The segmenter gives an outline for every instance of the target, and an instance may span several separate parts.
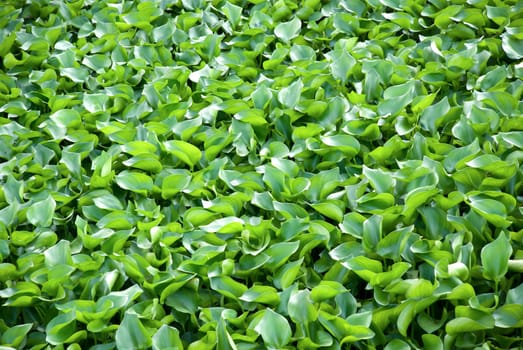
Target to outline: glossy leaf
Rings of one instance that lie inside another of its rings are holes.
[[[508,272],[508,261],[512,253],[512,248],[509,240],[504,233],[500,233],[496,239],[482,248],[481,253],[481,258],[484,270],[485,277],[492,280],[498,281]]]
[[[184,141],[175,140],[173,141],[168,141],[164,143],[166,150],[171,153],[178,158],[183,162],[188,165],[192,168],[201,158],[202,154],[198,148],[193,145],[189,143]]]
[[[183,344],[179,336],[179,332],[176,328],[165,325],[162,325],[154,335],[152,338],[152,348],[155,350],[166,349],[174,350],[183,349]]]
[[[116,176],[115,180],[118,185],[123,189],[128,190],[139,193],[145,193],[153,189],[153,183],[152,179],[148,176],[142,173],[130,171],[123,171]]]
[[[260,334],[266,346],[274,348],[281,348],[288,344],[291,338],[292,332],[287,320],[284,317],[270,309],[264,310],[261,318],[258,323],[253,329],[259,334]]]
[[[283,22],[277,25],[274,30],[274,35],[281,40],[286,43],[288,43],[297,36],[301,27],[301,21],[296,17],[291,20],[291,21],[287,22]]]
[[[56,202],[51,196],[47,196],[47,198],[43,200],[39,201],[35,203],[28,209],[27,214],[27,218],[33,225],[47,227],[51,226],[53,219],[54,211],[56,207]]]
[[[119,349],[142,349],[149,348],[152,343],[151,337],[136,315],[128,313],[126,313],[116,333],[115,337],[116,347]]]

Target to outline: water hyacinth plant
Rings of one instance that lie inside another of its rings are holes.
[[[0,6],[0,349],[128,350],[133,349],[245,350],[264,349],[519,349],[523,344],[523,44],[523,2],[515,0],[4,0]]]

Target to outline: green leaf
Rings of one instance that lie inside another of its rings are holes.
[[[295,281],[300,271],[301,264],[302,264],[304,259],[302,258],[284,265],[278,270],[274,276],[274,284],[277,288],[281,289],[285,289],[292,285]]]
[[[18,275],[16,266],[10,263],[0,263],[0,282],[5,282],[9,280],[15,280],[17,275]]]
[[[334,22],[333,24],[336,29],[346,34],[353,35],[355,34],[359,26],[358,19],[355,17],[349,14],[341,12],[337,12],[334,16]]]
[[[411,348],[409,344],[403,341],[398,339],[395,339],[391,341],[384,347],[384,350],[410,350]]]
[[[183,162],[188,165],[192,168],[198,163],[201,158],[202,154],[200,150],[195,146],[187,142],[178,140],[173,140],[171,141],[167,141],[163,143],[167,151],[175,156]]]
[[[442,340],[437,336],[433,334],[423,334],[422,337],[424,348],[425,349],[443,350],[444,346]]]
[[[32,242],[36,237],[36,233],[35,232],[25,231],[13,231],[11,235],[11,240],[13,245],[18,246],[25,246]]]
[[[74,334],[76,330],[76,319],[75,312],[69,312],[60,314],[53,318],[46,326],[46,341],[51,344],[58,345],[66,343]]]
[[[523,321],[520,316],[523,311],[523,305],[517,304],[506,304],[495,310],[493,314],[495,322],[495,327],[506,328],[519,328],[523,327]]]
[[[260,109],[264,109],[272,99],[272,93],[268,87],[264,85],[260,85],[251,95],[252,100],[255,108]]]
[[[414,95],[416,85],[414,80],[409,80],[408,82],[401,84],[389,87],[384,92],[384,101],[380,102],[378,106],[378,113],[382,115],[395,115],[401,111],[407,105],[412,102]]]
[[[0,338],[0,342],[1,342],[3,346],[17,348],[23,343],[26,338],[27,334],[31,329],[34,324],[30,323],[28,324],[22,324],[14,326],[6,330],[5,331]]]
[[[162,186],[162,198],[166,199],[174,197],[178,193],[185,189],[191,181],[191,174],[188,172],[179,172],[181,173],[169,175],[163,179]]]
[[[177,122],[171,130],[177,135],[184,141],[189,140],[192,135],[199,129],[203,121],[201,117],[198,117],[193,119],[185,120]]]
[[[123,162],[124,165],[138,169],[154,173],[157,173],[161,171],[163,167],[160,161],[158,160],[156,155],[144,153],[133,157]]]
[[[354,257],[359,256],[364,254],[364,250],[361,243],[353,242],[346,242],[339,245],[335,248],[330,251],[329,254],[331,258],[337,261],[346,261]]]
[[[121,146],[122,151],[129,154],[133,156],[136,156],[142,154],[155,153],[157,149],[156,150],[156,146],[148,142],[144,141],[130,141]]]
[[[228,19],[230,23],[232,28],[235,29],[238,25],[240,23],[242,11],[242,7],[234,5],[227,1],[223,6],[223,10]]]
[[[377,286],[386,287],[392,282],[398,279],[406,273],[411,267],[410,263],[402,262],[395,262],[390,271],[379,273],[375,275],[371,278],[370,285]],[[417,291],[423,294],[427,294],[422,289],[422,287],[426,287],[426,290],[432,291],[432,285],[422,286],[424,285],[416,285],[417,288],[421,289]],[[412,298],[413,296],[409,289],[405,294]],[[414,287],[410,288],[413,289]]]
[[[510,35],[507,33],[501,34],[502,41],[502,45],[503,49],[509,58],[516,60],[523,58],[523,46],[521,43],[521,38],[517,38],[516,36]]]
[[[54,199],[49,195],[48,195],[46,199],[37,202],[31,205],[27,211],[27,218],[31,224],[37,226],[48,227],[52,225],[54,212],[56,207],[56,203]]]
[[[259,303],[271,305],[276,306],[280,301],[280,297],[277,292],[276,289],[270,286],[256,285],[247,290],[240,298],[240,300],[253,303]]]
[[[266,119],[265,121],[263,110],[259,109],[250,109],[248,110],[243,110],[235,114],[234,117],[239,120],[243,122],[248,123],[254,126],[262,126],[268,123],[267,122]]]
[[[153,187],[153,183],[152,179],[148,176],[142,173],[131,171],[124,170],[115,177],[116,183],[123,189],[146,195],[148,191],[151,191]]]
[[[63,151],[62,154],[62,159],[59,161],[64,164],[74,177],[78,179],[81,178],[82,169],[81,166],[81,155],[80,153]]]
[[[383,220],[381,216],[377,215],[373,215],[368,219],[363,222],[362,244],[364,249],[369,252],[371,251],[375,251],[378,244],[382,237],[382,222]]]
[[[91,113],[95,113],[99,112],[104,111],[106,110],[108,101],[109,101],[109,97],[105,94],[91,94],[87,95],[84,95],[83,100],[83,105],[86,110]]]
[[[217,333],[217,350],[233,350],[237,349],[237,347],[232,337],[229,333],[227,329],[226,324],[224,319],[220,319],[218,322]]]
[[[365,256],[356,256],[342,263],[343,266],[353,271],[360,277],[364,280],[368,282],[375,278],[376,274],[383,272],[383,266],[381,262],[377,260],[370,259]]]
[[[350,158],[354,156],[359,152],[360,148],[360,144],[357,139],[350,135],[337,134],[339,135],[325,136],[321,137],[321,141],[326,145],[333,148],[333,149],[337,149],[344,153],[346,157]]]
[[[287,87],[281,89],[278,94],[278,100],[281,104],[287,108],[293,109],[298,103],[300,99],[301,93],[304,86],[302,81],[299,78]]]
[[[373,169],[369,168],[364,165],[363,168],[363,175],[368,179],[370,183],[373,187],[378,193],[388,192],[389,194],[392,190],[394,184],[394,180],[392,176],[386,172],[382,170],[378,169]]]
[[[51,268],[52,267],[56,267],[60,265],[68,265],[72,264],[70,242],[65,240],[61,240],[56,244],[49,248],[44,252],[45,262],[46,266]]]
[[[292,241],[290,242],[282,242],[276,243],[268,247],[265,252],[269,258],[265,266],[270,269],[274,270],[278,268],[284,264],[299,248],[299,241]]]
[[[210,223],[206,225],[199,227],[203,230],[209,232],[232,233],[241,231],[244,225],[244,221],[240,218],[234,217],[225,217],[223,218],[217,219]]]
[[[335,50],[328,53],[327,56],[331,61],[330,67],[333,77],[340,80],[343,84],[347,84],[352,70],[357,63],[355,59],[348,53],[344,50]]]
[[[118,198],[108,191],[102,190],[103,191],[92,193],[97,196],[93,198],[93,200],[94,204],[98,207],[102,209],[115,210],[122,210],[124,209],[122,204]]]
[[[319,285],[315,286],[311,291],[310,295],[310,299],[317,303],[329,299],[333,298],[343,292],[347,290],[339,282],[333,281],[321,281]]]
[[[490,321],[485,321],[481,320],[479,321],[475,320],[465,317],[456,317],[448,322],[446,325],[445,330],[448,334],[452,335],[456,335],[460,333],[467,333],[474,332],[491,329],[494,327],[494,320]]]
[[[507,71],[505,67],[499,67],[495,68],[479,78],[478,78],[477,82],[482,90],[486,91],[495,86],[501,83],[506,79],[507,75]]]
[[[503,133],[498,133],[496,136],[511,145],[516,147],[523,148],[523,132],[501,132]]]
[[[316,55],[316,53],[312,47],[305,45],[293,45],[290,50],[290,57],[293,62],[298,61],[311,61],[315,59]]]
[[[483,247],[481,250],[481,259],[484,270],[483,271],[485,277],[491,280],[498,281],[508,272],[508,261],[512,253],[512,247],[509,238],[506,237],[504,233],[500,233],[496,239]]]
[[[135,225],[136,221],[135,217],[126,212],[122,210],[116,210],[111,212],[99,219],[97,226],[101,228],[105,228],[119,230],[131,229]]]
[[[55,121],[56,125],[62,128],[76,128],[80,126],[82,121],[81,115],[75,110],[69,110],[63,109],[56,112],[49,116],[50,120]]]
[[[498,227],[506,227],[511,223],[507,219],[506,207],[499,201],[481,196],[470,196],[469,199],[469,204],[473,210],[479,214],[493,224]]]
[[[90,73],[87,68],[81,67],[70,67],[68,68],[61,68],[60,70],[60,74],[68,78],[72,81],[76,83],[82,83],[86,81],[90,74]]]
[[[412,322],[415,316],[437,301],[438,297],[434,296],[430,296],[416,301],[413,297],[413,300],[409,301],[405,308],[400,312],[397,322],[398,330],[403,336],[407,336],[407,330],[409,326]]]
[[[509,290],[507,293],[506,303],[509,304],[518,304],[523,305],[523,283],[518,286]]]
[[[310,295],[311,293],[307,290],[302,290],[291,294],[287,307],[289,315],[294,322],[301,324],[305,324],[313,322],[317,319],[318,315],[317,311],[315,307],[312,302]]]
[[[311,205],[317,212],[321,214],[338,222],[341,222],[343,219],[343,205],[339,203],[332,201],[324,201],[326,202],[316,203]]]
[[[218,276],[210,278],[210,282],[211,288],[223,295],[230,298],[237,299],[243,295],[247,291],[247,287],[228,276]]]
[[[425,108],[421,114],[419,121],[422,128],[434,134],[441,124],[442,119],[446,116],[450,109],[450,105],[446,96],[444,98],[437,102],[437,103]]]
[[[117,349],[148,349],[152,344],[152,339],[148,332],[139,319],[137,315],[130,313],[125,313],[122,321],[115,334],[115,340]]]
[[[273,348],[282,348],[289,343],[292,335],[292,332],[288,322],[284,317],[270,309],[264,310],[260,320],[253,329],[259,334],[260,334],[266,346]]]
[[[152,338],[152,346],[153,350],[180,350],[184,348],[181,340],[179,334],[179,332],[176,328],[163,324],[157,331]]]
[[[360,341],[365,339],[369,339],[375,337],[375,333],[366,326],[356,325],[351,324],[346,320],[336,316],[331,315],[324,311],[320,311],[319,320],[323,327],[337,339],[341,340],[341,343],[351,343]]]
[[[332,168],[332,169],[321,171],[310,178],[311,184],[307,192],[307,195],[310,200],[315,201],[326,198],[328,194],[332,193],[333,190],[339,185],[340,181],[340,174],[338,168]]]
[[[418,208],[424,204],[439,192],[439,190],[430,186],[423,186],[414,189],[407,194],[405,200],[405,204],[403,212],[406,218],[410,219],[414,214]]]
[[[487,92],[477,92],[478,99],[487,105],[499,111],[502,115],[507,116],[511,116],[513,112],[516,107],[517,103],[516,99],[510,94],[506,92],[502,91],[491,91]]]
[[[298,35],[301,28],[301,22],[299,18],[295,17],[291,21],[287,22],[283,22],[279,24],[275,27],[274,32],[277,38],[288,44],[293,39]]]

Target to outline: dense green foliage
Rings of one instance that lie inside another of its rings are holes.
[[[523,102],[523,2],[515,0],[211,0],[45,0],[3,1],[0,8],[0,349],[8,349],[292,349],[511,349],[523,345]]]

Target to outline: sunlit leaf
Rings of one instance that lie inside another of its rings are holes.
[[[53,219],[54,211],[56,207],[56,201],[52,197],[48,195],[46,199],[39,201],[35,203],[28,209],[27,214],[28,219],[33,225],[38,226],[49,227],[51,224]]]
[[[288,322],[284,317],[270,309],[263,310],[263,315],[254,329],[256,332],[260,334],[265,344],[270,347],[275,348],[282,348],[290,341],[292,332]]]
[[[286,43],[288,43],[297,36],[301,27],[301,21],[296,17],[288,22],[283,22],[277,25],[274,30],[274,34],[281,40]]]
[[[115,336],[116,346],[119,349],[145,349],[151,346],[152,341],[151,337],[139,319],[136,315],[130,313],[126,313],[123,318],[122,322],[119,326]]]
[[[152,190],[153,184],[152,179],[148,176],[142,173],[129,171],[123,171],[116,176],[115,181],[121,188],[139,193],[145,193],[148,191]]]
[[[174,140],[172,141],[168,141],[164,143],[166,150],[171,153],[192,168],[201,158],[202,154],[198,148],[191,144],[184,141]]]
[[[481,258],[484,270],[485,277],[492,280],[498,281],[508,272],[508,261],[512,253],[512,248],[509,240],[503,232],[496,239],[482,248],[481,253]]]

